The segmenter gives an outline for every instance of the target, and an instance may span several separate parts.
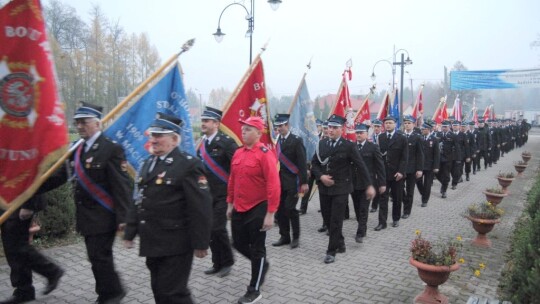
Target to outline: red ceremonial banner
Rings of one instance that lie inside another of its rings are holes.
[[[348,86],[346,78],[346,74],[348,74],[350,79],[351,75],[350,70],[346,70],[343,74],[342,82],[338,91],[337,98],[336,102],[333,109],[330,113],[330,116],[334,114],[346,118],[345,126],[344,124],[343,129],[342,137],[343,137],[352,141],[356,140],[354,125],[354,116],[352,108]]]
[[[369,100],[366,96],[366,98],[359,109],[356,115],[355,122],[355,124],[360,124],[370,120],[371,116],[370,115]]]
[[[233,93],[224,108],[220,127],[222,131],[233,138],[238,145],[242,145],[241,126],[239,119],[244,120],[251,116],[260,116],[266,124],[260,141],[265,144],[268,148],[273,149],[273,143],[271,133],[272,127],[270,119],[270,111],[266,95],[264,74],[262,61],[258,55],[246,73],[243,79]]]
[[[48,41],[41,5],[38,0],[13,0],[0,9],[0,204],[1,208],[6,209],[15,202],[26,201],[39,187],[37,180],[65,151],[68,140],[64,110],[57,91],[51,47]]]
[[[377,119],[382,121],[386,117],[388,116],[388,111],[390,103],[390,96],[387,91],[381,103],[381,104],[377,117]]]

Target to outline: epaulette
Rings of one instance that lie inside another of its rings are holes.
[[[259,148],[265,153],[269,152],[268,151],[268,149],[266,147],[262,146]]]

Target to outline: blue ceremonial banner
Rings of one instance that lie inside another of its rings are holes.
[[[498,70],[476,71],[452,71],[450,74],[450,86],[451,90],[462,90],[485,89],[499,89],[522,88],[527,88],[540,87],[540,69],[530,69],[526,70]]]
[[[183,120],[184,125],[182,129],[180,149],[195,156],[195,148],[190,119],[189,114],[189,108],[180,71],[179,64],[177,63],[165,73],[161,79],[157,80],[151,88],[138,100],[134,101],[132,105],[106,129],[104,133],[109,137],[122,145],[125,151],[127,161],[136,172],[140,171],[145,159],[149,156],[149,152],[146,150],[145,145],[150,138],[145,133],[151,123],[155,118],[157,112],[161,112],[178,117]]]
[[[400,116],[399,97],[397,88],[394,92],[394,100],[390,107],[389,116],[393,116],[396,120],[396,129],[399,129],[401,121],[400,120]]]
[[[306,150],[307,160],[311,160],[315,152],[316,146],[319,140],[314,113],[313,111],[314,103],[311,99],[308,90],[305,80],[305,75],[300,85],[296,100],[293,103],[289,111],[290,114],[289,123],[292,133],[302,138]]]

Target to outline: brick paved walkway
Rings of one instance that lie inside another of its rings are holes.
[[[427,208],[420,208],[420,200],[417,192],[411,218],[402,221],[399,228],[388,228],[380,232],[372,231],[377,224],[376,216],[371,212],[368,224],[368,234],[362,245],[354,242],[356,224],[353,219],[344,222],[344,233],[347,249],[346,253],[338,255],[335,263],[327,265],[323,263],[328,238],[315,230],[322,225],[317,194],[310,204],[307,215],[301,217],[302,232],[300,247],[294,250],[287,248],[274,248],[269,244],[278,238],[277,227],[268,234],[267,247],[271,268],[262,290],[263,298],[259,303],[411,303],[414,297],[423,290],[423,284],[417,275],[416,269],[408,264],[410,242],[415,236],[415,230],[420,229],[425,237],[432,239],[454,237],[459,234],[463,236],[467,253],[475,261],[485,262],[487,267],[480,278],[474,277],[471,272],[463,266],[440,290],[450,298],[450,303],[465,303],[470,295],[474,294],[491,298],[495,296],[503,260],[515,221],[523,210],[523,200],[538,166],[540,152],[533,152],[534,157],[524,176],[514,181],[510,188],[511,193],[500,205],[506,212],[501,223],[489,235],[494,244],[492,249],[480,249],[469,246],[469,242],[475,235],[470,223],[460,215],[470,203],[483,201],[482,189],[497,185],[496,175],[498,171],[514,171],[512,163],[520,158],[521,150],[540,151],[540,135],[532,133],[526,146],[507,155],[494,167],[471,176],[471,181],[460,183],[457,190],[449,190],[447,199],[440,199],[438,182],[434,182],[432,198]],[[52,257],[67,270],[58,289],[48,296],[39,296],[37,303],[93,303],[96,297],[93,291],[94,282],[83,244],[78,244],[45,250],[46,254]],[[202,271],[211,265],[210,257],[195,261],[190,281],[190,287],[197,303],[234,303],[244,292],[249,280],[249,266],[246,260],[237,256],[237,262],[230,276],[223,278],[203,275]],[[117,241],[115,252],[116,264],[128,289],[128,294],[123,303],[153,303],[148,274],[143,258],[137,257],[137,250],[124,250]],[[8,268],[3,258],[0,262],[0,298],[8,297],[12,291],[9,280]],[[35,276],[35,286],[38,291],[43,289],[45,279]],[[351,205],[351,217],[354,213]]]

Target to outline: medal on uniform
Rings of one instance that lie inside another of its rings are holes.
[[[91,157],[87,159],[86,160],[85,168],[89,169],[91,167],[91,163],[93,159],[93,157]]]
[[[160,173],[157,177],[156,184],[160,185],[161,184],[163,183],[163,177],[165,176],[166,172],[165,170],[164,172]]]

